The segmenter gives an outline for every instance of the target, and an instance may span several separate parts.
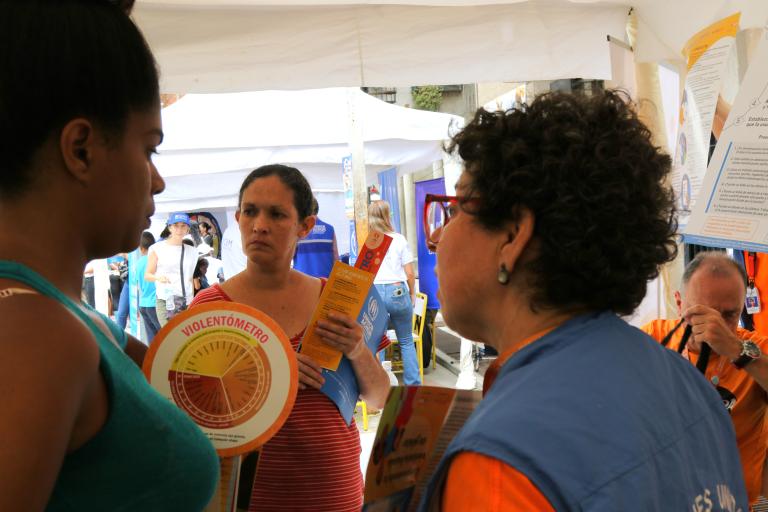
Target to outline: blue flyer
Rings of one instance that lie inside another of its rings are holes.
[[[325,382],[320,391],[325,394],[335,403],[346,423],[350,425],[359,395],[359,386],[350,361],[346,357],[342,357],[341,361],[336,371],[323,369],[323,375]],[[388,316],[384,304],[375,287],[372,285],[357,320],[364,330],[364,341],[371,352],[375,355],[388,324]]]

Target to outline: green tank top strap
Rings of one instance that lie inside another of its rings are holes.
[[[83,307],[87,309],[100,317],[111,333],[117,342],[121,349],[125,349],[128,340],[126,332],[122,329],[109,317],[86,303],[83,303]]]
[[[25,265],[14,261],[0,260],[0,278],[11,279],[27,285],[41,293],[58,301],[84,322],[99,340],[111,343],[89,315],[78,305],[39,274]],[[93,310],[103,318],[105,324],[110,330],[120,346],[124,348],[127,341],[125,334],[109,319],[97,311]]]

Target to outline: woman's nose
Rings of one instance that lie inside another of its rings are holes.
[[[268,227],[268,222],[264,214],[259,213],[254,217],[253,224],[253,230],[259,232],[266,232]]]
[[[150,167],[151,187],[151,191],[152,195],[157,195],[164,191],[165,187],[165,181],[160,175],[156,167],[153,162],[148,163]]]

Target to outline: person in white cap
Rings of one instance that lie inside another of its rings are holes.
[[[190,225],[189,217],[186,213],[179,212],[170,214],[168,221],[170,236],[150,247],[145,275],[145,280],[156,283],[156,311],[161,327],[165,325],[170,317],[184,309],[191,302],[194,293],[193,280],[193,275],[197,261],[198,255],[194,247],[189,247],[183,244],[184,237],[189,233]]]

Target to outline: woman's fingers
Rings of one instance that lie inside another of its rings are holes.
[[[299,385],[300,389],[306,389],[307,386],[317,389],[321,388],[325,381],[322,375],[322,368],[312,359],[300,353],[296,353],[299,373]]]

